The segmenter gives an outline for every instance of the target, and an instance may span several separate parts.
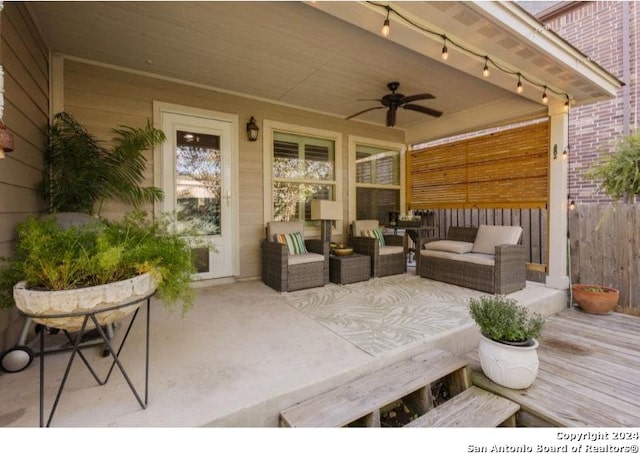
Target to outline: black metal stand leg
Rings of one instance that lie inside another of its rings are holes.
[[[76,339],[74,341],[67,330],[62,330],[73,346],[70,356],[54,402],[46,424],[49,428],[58,405],[76,355],[79,355],[81,359],[99,385],[103,385],[107,383],[115,366],[118,367],[142,409],[146,409],[148,400],[150,325],[150,295],[146,299],[147,318],[146,323],[145,352],[145,388],[143,401],[133,383],[129,377],[119,357],[137,316],[140,306],[136,309],[117,351],[112,346],[113,333],[99,323],[96,314],[114,309],[114,308],[82,313],[78,315],[84,316],[83,323]],[[108,353],[112,356],[113,360],[105,379],[101,380],[81,350],[82,338],[86,331],[87,323],[90,318],[103,340]],[[40,412],[39,417],[40,427],[44,427],[44,343],[45,327],[40,330]],[[56,315],[48,317],[66,317],[64,316]],[[127,303],[130,305],[141,300]]]
[[[42,427],[44,426],[44,330],[44,326],[40,330],[40,377],[40,403],[39,426]]]

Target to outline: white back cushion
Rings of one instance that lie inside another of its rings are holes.
[[[372,230],[379,228],[379,224],[378,220],[354,220],[353,223],[353,236],[357,237],[362,236],[362,232]]]
[[[292,233],[299,232],[303,233],[303,223],[299,221],[292,221],[288,222],[269,222],[267,230],[267,240],[274,243],[274,235],[279,234],[288,234]]]
[[[519,226],[502,226],[480,225],[478,229],[477,235],[471,252],[480,253],[495,255],[495,246],[505,244],[512,245],[516,245],[518,242],[522,233],[522,228]]]

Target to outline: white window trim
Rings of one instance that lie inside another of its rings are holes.
[[[287,123],[268,120],[263,120],[263,156],[264,186],[263,190],[264,196],[264,221],[265,225],[273,219],[273,192],[272,188],[273,178],[273,144],[274,132],[290,133],[298,135],[306,136],[330,140],[334,142],[335,166],[334,170],[335,178],[335,201],[342,201],[342,134],[338,132],[308,127]],[[320,227],[305,227],[304,233],[306,237],[320,236]],[[337,234],[342,231],[342,221],[337,221],[332,233]],[[322,182],[317,179],[312,182]]]
[[[349,191],[348,195],[349,201],[349,206],[348,215],[349,223],[356,219],[356,148],[358,145],[367,146],[392,150],[400,152],[400,182],[399,186],[393,185],[383,185],[388,188],[398,188],[400,192],[400,205],[401,214],[406,213],[405,198],[406,192],[405,188],[406,184],[406,145],[401,143],[374,139],[358,136],[348,135],[348,163],[349,173],[348,177],[349,185]],[[384,186],[375,184],[358,184],[358,187],[364,187],[379,188]]]

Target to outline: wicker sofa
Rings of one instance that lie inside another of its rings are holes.
[[[496,226],[482,225],[478,227],[449,227],[445,241],[431,239],[420,243],[419,276],[495,294],[508,294],[524,288],[526,283],[526,247],[518,245],[522,235],[522,228],[513,226]]]
[[[371,257],[371,277],[379,277],[405,273],[407,268],[406,255],[406,236],[383,235],[385,245],[381,246],[378,240],[374,238],[364,236],[364,232],[382,228],[377,220],[355,220],[352,224],[352,230],[349,239],[349,245],[353,247],[354,252]]]
[[[308,253],[298,254],[292,254],[287,245],[281,244],[275,240],[275,234],[303,233],[303,222],[270,222],[267,227],[266,239],[262,241],[262,278],[264,283],[277,291],[286,292],[315,287],[323,286],[329,282],[329,244],[318,239],[306,239],[304,243]]]

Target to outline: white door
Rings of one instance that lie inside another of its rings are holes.
[[[233,246],[234,240],[232,199],[232,154],[233,126],[232,122],[194,114],[161,111],[161,123],[167,139],[162,146],[162,187],[166,196],[162,207],[165,212],[176,212],[176,230],[183,234],[191,243],[197,271],[193,279],[206,279],[233,276]]]

